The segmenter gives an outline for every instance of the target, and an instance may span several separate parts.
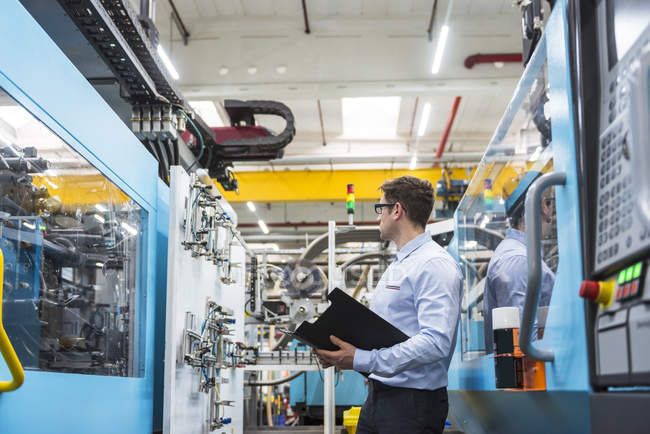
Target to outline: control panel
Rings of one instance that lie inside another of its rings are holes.
[[[597,226],[595,260],[594,268],[597,273],[650,246],[650,222],[640,208],[648,198],[642,197],[641,190],[643,182],[647,182],[647,165],[639,165],[647,154],[648,138],[647,115],[644,123],[638,123],[637,117],[644,104],[647,114],[648,94],[640,95],[639,89],[648,85],[647,58],[650,53],[650,33],[647,28],[619,61],[609,69],[603,67],[606,79],[602,80],[601,97],[601,131],[598,150],[599,155],[598,162]],[[645,74],[641,71],[644,67],[643,61],[646,57]]]
[[[586,139],[582,146],[590,167],[583,179],[591,189],[587,213],[591,215],[589,228],[582,233],[593,238],[592,261],[585,274],[599,281],[583,281],[579,294],[594,303],[588,305],[589,330],[588,343],[593,347],[591,368],[592,384],[597,389],[610,387],[645,386],[650,384],[650,298],[647,275],[650,262],[650,151],[649,138],[650,108],[650,3],[633,0],[602,0],[594,5],[595,39],[585,36],[582,47],[594,52],[582,60],[598,59],[592,67],[580,65],[584,73],[599,83],[599,104],[585,105],[585,119],[590,119],[581,128],[593,128],[598,123],[598,141]]]

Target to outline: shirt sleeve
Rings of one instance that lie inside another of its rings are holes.
[[[388,348],[368,351],[356,349],[353,364],[354,369],[361,372],[372,373],[385,377],[391,377],[407,370],[444,359],[449,356],[455,335],[460,311],[461,276],[455,264],[444,258],[432,258],[411,276],[407,276],[412,285],[420,332],[403,342]]]

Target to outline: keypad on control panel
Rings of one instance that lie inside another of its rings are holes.
[[[600,144],[598,212],[597,235],[597,264],[615,256],[624,248],[629,248],[632,242],[632,235],[630,230],[633,226],[634,218],[633,212],[631,163],[625,155],[627,151],[627,130],[621,120],[607,131],[601,138]]]
[[[610,72],[611,78],[607,87],[603,88],[601,108],[602,112],[601,120],[606,128],[601,132],[599,145],[596,228],[596,243],[595,268],[607,267],[616,261],[650,243],[650,227],[645,227],[636,215],[633,184],[634,170],[628,142],[628,117],[627,113],[630,88],[628,78],[631,62],[639,57],[643,49],[650,43],[647,33],[643,39],[639,39],[620,62]]]

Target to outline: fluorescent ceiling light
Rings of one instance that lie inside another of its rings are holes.
[[[7,123],[12,127],[17,130],[25,125],[33,119],[33,116],[28,112],[21,106],[0,106],[0,119]]]
[[[416,166],[417,162],[417,156],[418,155],[414,154],[411,159],[410,161],[409,170],[414,170]]]
[[[441,27],[433,63],[432,66],[432,74],[437,74],[439,71],[449,31],[449,26],[446,24]]]
[[[221,66],[218,71],[219,75],[224,76],[228,74],[229,70],[229,68],[225,66]]]
[[[419,137],[423,136],[427,128],[431,110],[431,105],[430,103],[426,103],[423,108],[418,129],[417,136]]]
[[[259,221],[258,219],[258,224],[261,229],[265,235],[269,233],[269,230],[267,226],[264,221],[260,219]]]
[[[176,69],[172,63],[170,59],[165,52],[161,44],[158,44],[157,48],[157,52],[171,76],[174,80],[178,80],[180,77]]]
[[[125,230],[133,235],[137,235],[138,232],[137,231],[135,228],[124,222],[122,222],[121,225]]]
[[[103,268],[103,265],[105,265],[101,262],[97,262],[94,264],[98,267]]]
[[[249,201],[248,200],[247,205],[248,209],[252,212],[255,212],[256,210],[256,208],[253,202]]]
[[[210,127],[222,127],[225,125],[223,121],[216,108],[216,106],[213,101],[189,101],[189,104]]]
[[[353,138],[392,138],[396,137],[397,126],[401,100],[401,97],[362,97],[360,98],[342,98],[343,136]]]

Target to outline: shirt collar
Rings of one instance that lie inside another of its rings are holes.
[[[408,256],[414,251],[421,246],[427,242],[433,241],[431,235],[429,231],[425,231],[425,232],[417,236],[411,240],[400,249],[397,253],[396,258],[396,262],[400,262]]]
[[[520,242],[525,245],[526,245],[526,234],[523,232],[516,229],[510,228],[506,230],[506,238],[509,239],[514,239]]]

